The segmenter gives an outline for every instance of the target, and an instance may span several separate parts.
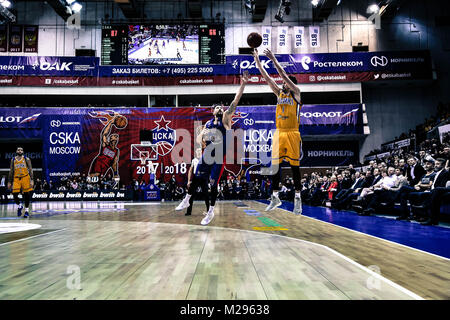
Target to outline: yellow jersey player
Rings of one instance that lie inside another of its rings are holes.
[[[301,193],[301,183],[299,166],[301,157],[301,146],[302,142],[299,130],[299,120],[302,104],[300,98],[300,91],[295,77],[288,75],[279,63],[273,53],[268,48],[263,52],[273,63],[278,73],[284,81],[280,89],[276,83],[268,74],[259,60],[258,52],[255,48],[253,54],[256,65],[265,79],[269,86],[277,97],[276,115],[276,130],[273,136],[272,153],[272,167],[274,170],[272,182],[273,188],[270,205],[265,209],[269,212],[282,204],[278,196],[280,178],[281,174],[280,165],[283,161],[289,162],[292,169],[295,188],[294,213],[299,216],[302,212]]]
[[[23,198],[25,206],[25,211],[24,218],[29,218],[29,207],[31,196],[31,192],[33,189],[34,180],[33,179],[33,172],[30,159],[24,156],[24,152],[22,147],[18,147],[16,150],[16,155],[11,161],[8,183],[8,189],[11,189],[11,184],[15,203],[18,205],[17,215],[20,217],[22,215],[22,211],[23,207],[18,197],[19,193],[22,193]]]

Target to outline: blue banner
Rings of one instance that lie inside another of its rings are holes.
[[[431,73],[431,59],[429,51],[424,50],[420,51],[373,52],[330,53],[306,54],[288,54],[276,55],[277,59],[285,69],[287,73],[299,74],[304,73],[328,73],[351,72],[402,72],[421,71]],[[227,66],[232,67],[227,70],[231,73],[241,73],[241,70],[249,70],[250,73],[259,73],[252,56],[244,55],[236,55],[226,57]],[[276,74],[277,72],[272,62],[266,57],[261,54],[260,59],[262,64],[269,74]]]
[[[71,178],[70,177],[78,176],[82,173],[76,170],[78,161],[81,153],[82,119],[82,115],[73,115],[66,114],[62,115],[46,115],[43,121],[43,162],[46,166],[43,166],[43,174],[50,180],[58,180],[63,177]]]
[[[113,66],[100,66],[98,57],[60,57],[38,56],[0,56],[0,85],[25,86],[138,86],[206,84],[210,85],[227,84],[235,84],[239,82],[238,75],[247,70],[253,75],[250,79],[250,83],[264,83],[259,71],[256,67],[252,55],[234,55],[227,56],[225,65],[185,65]],[[355,82],[397,79],[431,79],[432,73],[430,51],[369,52],[306,54],[287,54],[277,55],[278,60],[288,73],[295,74],[299,83],[332,82]],[[266,56],[260,56],[262,64],[269,74],[278,74],[273,64]]]
[[[69,76],[92,77],[98,77],[99,58],[95,57],[61,57],[39,56],[0,56],[0,75],[11,76]]]
[[[340,141],[303,141],[302,152],[302,158],[300,162],[302,167],[318,167],[323,166],[327,167],[340,166],[357,163],[359,159],[359,145],[358,141]]]
[[[192,155],[181,161],[172,159],[172,150],[179,152],[178,145],[184,138],[180,140],[182,131],[190,133],[191,138],[195,136],[194,122],[199,120],[203,124],[212,117],[211,108],[117,108],[113,109],[37,108],[0,108],[0,139],[6,142],[12,139],[38,139],[42,141],[43,151],[42,171],[48,180],[56,181],[62,178],[88,174],[99,176],[119,176],[121,182],[128,183],[132,180],[150,180],[150,165],[145,158],[157,165],[155,175],[157,179],[174,175],[181,180],[185,178]],[[275,106],[238,107],[232,119],[232,133],[237,135],[234,152],[241,152],[240,156],[234,157],[232,163],[227,162],[225,170],[237,175],[246,167],[250,176],[256,171],[252,164],[267,164],[270,160],[272,149],[272,140],[275,128]],[[326,135],[334,135],[363,134],[362,106],[358,104],[343,105],[305,105],[301,108],[299,129],[303,137]],[[357,157],[357,148],[334,142],[325,145],[305,142],[303,146],[304,151],[318,151],[314,153],[305,153],[301,166],[340,165]],[[153,142],[151,146],[140,141],[141,129],[150,130]],[[193,138],[188,143],[188,149],[193,148]],[[248,166],[255,159],[259,160]]]

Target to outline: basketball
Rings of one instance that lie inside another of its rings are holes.
[[[114,125],[119,129],[122,129],[126,127],[127,125],[127,119],[125,117],[120,115],[119,117],[118,115],[114,121]]]
[[[253,32],[248,35],[247,40],[248,45],[253,48],[256,48],[260,46],[262,42],[262,38],[260,34],[256,32]]]

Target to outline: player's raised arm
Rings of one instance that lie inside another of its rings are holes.
[[[275,68],[276,68],[278,73],[286,83],[290,90],[291,90],[296,94],[298,95],[298,98],[300,98],[300,90],[298,86],[289,79],[289,77],[286,72],[283,68],[279,63],[275,56],[269,49],[264,49],[264,53],[274,64]]]
[[[197,135],[196,140],[196,141],[198,145],[202,146],[204,145],[203,141],[203,137],[205,133],[206,134],[207,129],[206,127],[206,123],[203,127],[202,131]]]
[[[281,90],[276,83],[269,75],[262,65],[259,58],[257,49],[256,48],[253,50],[253,54],[255,61],[256,65],[260,71],[261,75],[263,76],[267,83],[274,93],[274,94],[278,96]]]
[[[234,99],[227,110],[224,114],[227,118],[231,117],[234,113],[239,102],[241,98],[245,87],[248,82],[248,71],[244,71],[243,75],[241,77],[241,83],[238,91],[236,94]]]
[[[112,125],[114,124],[115,117],[111,118],[102,130],[101,135],[102,142],[102,146],[105,147],[109,143],[108,138],[110,134],[112,129]]]

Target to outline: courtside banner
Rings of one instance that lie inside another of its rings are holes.
[[[100,200],[104,201],[109,200],[113,201],[128,200],[132,200],[132,192],[128,190],[101,190],[79,191],[75,190],[69,191],[64,190],[58,191],[59,190],[39,191],[34,190],[32,196],[32,201],[48,201],[55,200],[53,201],[68,200],[80,201],[83,200],[91,200],[95,201]],[[70,208],[67,212],[98,212],[98,208]],[[52,215],[59,214],[58,210],[49,210],[49,212],[45,212],[44,215]],[[12,196],[8,195],[8,199],[12,201]],[[40,215],[41,213],[37,211],[37,215]]]
[[[335,53],[276,55],[278,60],[288,73],[298,74],[307,73],[329,73],[352,72],[420,72],[431,75],[431,59],[429,51],[425,50],[417,51],[367,52]],[[259,70],[256,67],[253,57],[244,55],[227,56],[226,63],[240,74],[242,70],[247,70],[253,74],[259,74]],[[277,74],[274,64],[266,57],[260,54],[260,59],[262,64],[269,74]]]
[[[80,158],[82,146],[81,141],[82,133],[82,116],[78,114],[60,114],[56,115],[50,114],[43,117],[43,174],[48,180],[57,181],[64,177],[69,178],[80,176],[82,172],[77,167],[77,162]]]
[[[332,166],[342,166],[357,162],[359,158],[359,145],[358,141],[303,141],[302,148],[302,158],[300,162],[302,167]]]
[[[70,108],[0,108],[0,118],[5,126],[0,129],[0,138],[5,140],[30,138],[42,140],[43,173],[47,180],[57,181],[61,179],[85,175],[91,178],[93,183],[101,185],[102,177],[116,178],[119,186],[127,185],[134,181],[144,181],[148,183],[150,179],[150,172],[155,172],[156,180],[167,180],[174,176],[179,183],[184,183],[194,154],[194,140],[204,124],[213,117],[211,108],[116,108],[112,109]],[[271,155],[273,134],[275,129],[275,106],[238,107],[232,119],[231,142],[227,143],[232,155],[230,161],[226,160],[224,170],[235,175],[246,173],[257,174],[258,170],[257,165],[266,164]],[[340,134],[363,134],[362,127],[361,105],[304,105],[300,112],[301,124],[299,128],[302,136]],[[22,132],[28,132],[28,137],[23,137]]]
[[[75,76],[92,77],[97,77],[98,75],[99,58],[95,57],[62,57],[40,56],[0,56],[0,75],[11,76],[66,76],[71,77]]]

